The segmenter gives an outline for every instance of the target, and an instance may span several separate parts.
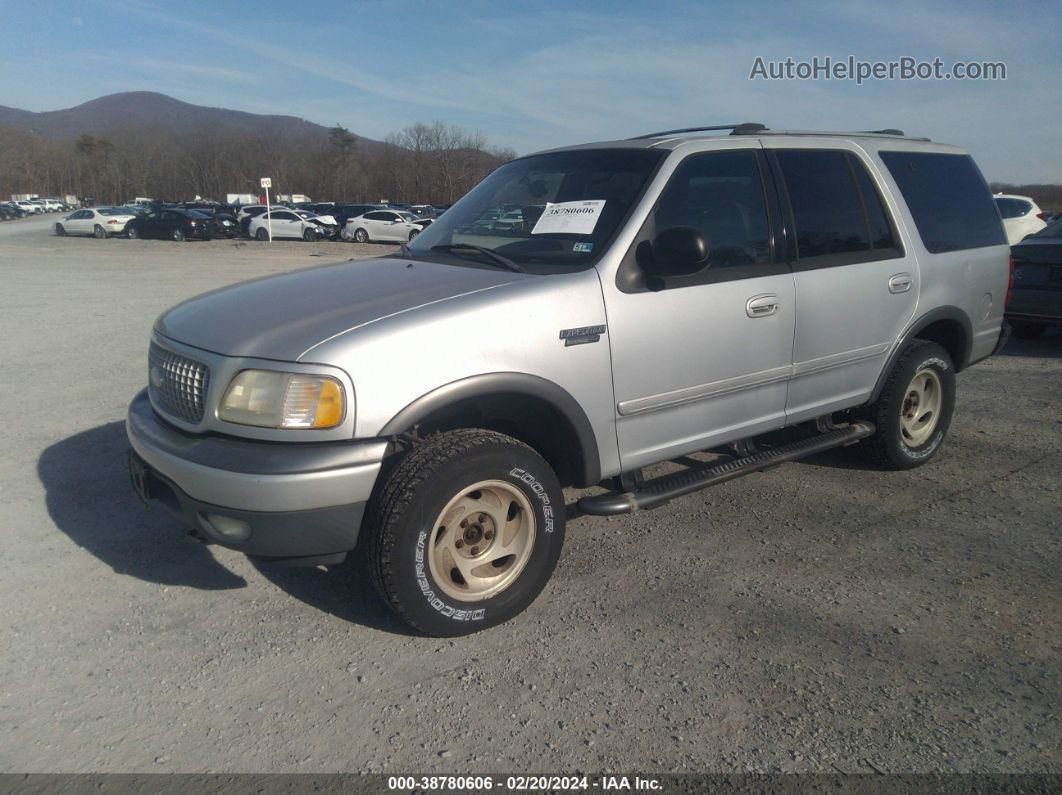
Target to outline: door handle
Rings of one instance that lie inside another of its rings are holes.
[[[749,299],[746,305],[746,314],[751,318],[757,318],[770,316],[777,313],[779,306],[777,296],[773,294],[766,294],[753,297]]]
[[[896,294],[907,292],[912,287],[912,276],[908,273],[900,273],[892,276],[889,280],[889,292]]]

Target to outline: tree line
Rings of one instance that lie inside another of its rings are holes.
[[[258,194],[260,177],[272,177],[274,194],[300,193],[319,201],[377,202],[382,200],[445,205],[454,202],[493,169],[516,156],[515,151],[490,146],[483,134],[439,121],[414,124],[388,136],[383,142],[360,138],[341,126],[296,134],[203,130],[177,134],[157,129],[119,129],[96,135],[85,133],[68,140],[51,140],[18,128],[0,128],[0,197],[16,194],[91,197],[98,203],[119,203],[138,196],[177,201],[199,197],[223,201],[227,193]]]

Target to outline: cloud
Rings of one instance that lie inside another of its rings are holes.
[[[260,82],[260,78],[254,71],[231,69],[207,64],[189,63],[171,60],[165,60],[132,56],[117,56],[98,53],[81,53],[83,59],[120,66],[131,71],[150,72],[162,77],[172,77],[176,75],[185,75],[245,83],[253,83]]]

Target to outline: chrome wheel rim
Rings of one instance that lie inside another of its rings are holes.
[[[448,502],[435,521],[430,537],[428,555],[429,568],[436,585],[450,598],[464,602],[482,601],[498,594],[511,585],[525,568],[533,550],[537,528],[536,517],[528,499],[519,488],[507,482],[494,480],[479,482],[463,489]]]
[[[900,412],[900,427],[903,440],[909,447],[916,447],[925,443],[933,434],[939,423],[940,413],[943,402],[943,389],[941,379],[935,370],[927,367],[917,372],[906,389]]]

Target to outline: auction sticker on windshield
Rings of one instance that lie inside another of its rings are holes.
[[[592,234],[605,204],[605,200],[581,200],[561,203],[548,203],[531,233],[536,234],[566,233],[571,234]]]

